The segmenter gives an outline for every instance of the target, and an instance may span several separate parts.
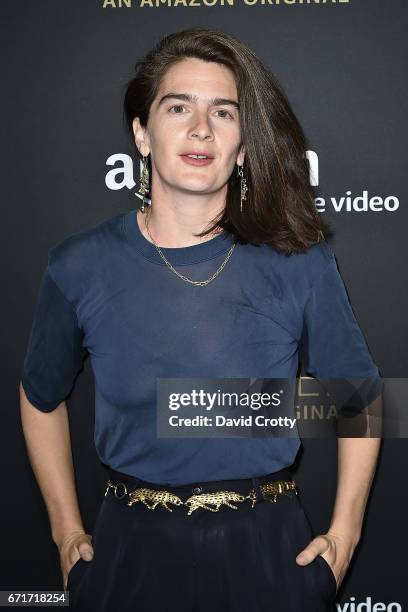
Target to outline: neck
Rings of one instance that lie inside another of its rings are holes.
[[[162,200],[152,197],[152,206],[146,206],[144,213],[138,211],[137,218],[140,230],[146,239],[163,248],[181,248],[203,243],[213,238],[223,230],[219,228],[202,238],[194,236],[194,233],[199,233],[209,227],[211,220],[217,216],[221,210],[218,201],[215,205],[214,200],[207,207],[199,206],[189,206],[184,198],[183,205],[165,205]]]

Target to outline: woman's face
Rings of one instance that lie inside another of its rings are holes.
[[[138,117],[133,122],[136,144],[143,155],[151,154],[153,187],[156,180],[161,181],[166,188],[189,194],[195,193],[208,194],[221,190],[226,184],[237,163],[241,165],[244,160],[244,149],[241,145],[241,140],[237,90],[234,77],[231,71],[223,65],[192,58],[187,58],[170,67],[163,77],[158,93],[151,106],[146,131],[141,127]],[[187,154],[206,154],[212,158],[205,162],[188,159]]]

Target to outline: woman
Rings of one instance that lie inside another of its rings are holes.
[[[21,379],[22,420],[33,466],[49,511],[53,538],[59,550],[64,581],[74,610],[223,611],[329,611],[360,537],[363,514],[378,451],[377,440],[339,440],[341,470],[335,508],[328,532],[314,537],[290,470],[300,445],[298,436],[264,437],[164,437],[156,434],[156,407],[160,380],[270,378],[295,379],[300,365],[313,376],[379,377],[351,307],[332,252],[325,239],[329,229],[316,211],[308,171],[303,133],[276,79],[247,46],[222,31],[194,28],[166,36],[136,67],[136,74],[127,85],[124,101],[126,123],[143,161],[140,189],[141,206],[71,236],[50,249]],[[107,490],[92,534],[85,534],[76,498],[65,401],[83,361],[89,352],[96,383],[95,443],[100,459],[108,469]]]

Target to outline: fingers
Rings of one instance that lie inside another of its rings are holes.
[[[73,547],[71,552],[74,553],[74,558],[71,557],[71,568],[80,558],[86,561],[91,561],[94,555],[94,551],[92,545],[87,541],[80,541],[75,543]]]
[[[330,542],[325,536],[321,535],[322,536],[318,536],[311,541],[308,546],[299,553],[296,558],[296,562],[301,565],[307,565],[315,559],[317,555],[321,555],[328,550],[330,546]]]
[[[78,551],[79,553],[81,558],[82,558],[86,561],[90,561],[93,559],[93,555],[94,553],[93,548],[91,544],[87,542],[83,542],[78,545]]]
[[[91,534],[76,533],[65,540],[63,548],[60,552],[61,560],[61,566],[63,577],[63,586],[65,591],[67,587],[68,577],[70,572],[75,564],[81,559],[88,562],[93,560],[94,552],[91,542],[92,538]]]

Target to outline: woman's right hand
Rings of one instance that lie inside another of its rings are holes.
[[[92,536],[82,531],[74,531],[66,535],[59,546],[60,562],[63,578],[63,586],[66,591],[68,574],[75,563],[81,558],[88,562],[92,560],[94,552],[91,544]]]

